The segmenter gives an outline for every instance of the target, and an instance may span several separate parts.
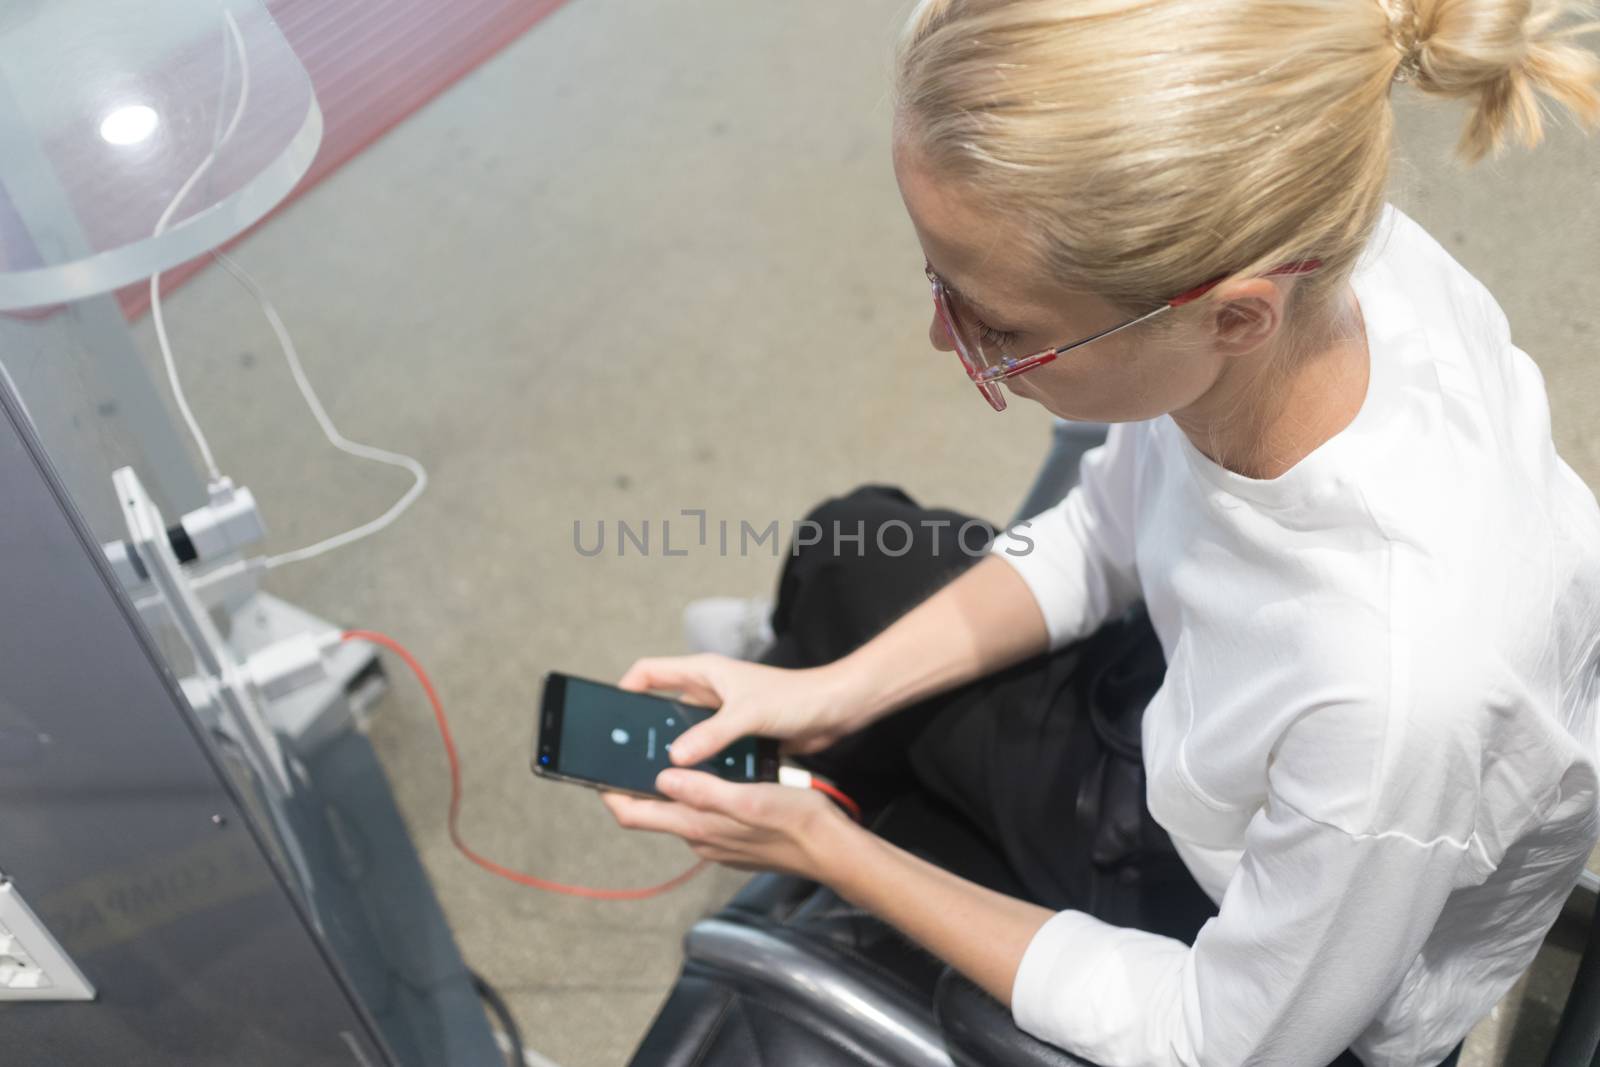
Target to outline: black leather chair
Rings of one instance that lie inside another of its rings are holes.
[[[1589,925],[1586,941],[1575,978],[1567,997],[1550,1051],[1545,1060],[1545,1067],[1600,1067],[1600,911],[1596,911]]]
[[[685,964],[680,979],[631,1061],[637,1067],[764,1067],[780,1065],[828,1067],[949,1067],[953,1062],[934,1007],[946,970],[939,960],[880,921],[837,897],[827,888],[785,875],[757,874],[718,915],[695,924],[685,938]],[[1006,865],[963,817],[936,799],[916,793],[891,802],[874,823],[874,831],[905,848],[998,891],[1016,894],[1022,891]]]
[[[682,975],[630,1062],[630,1067],[1097,1067],[1017,1029],[1008,1008],[876,919],[843,901],[826,888],[785,875],[757,874],[718,915],[695,924],[686,937]],[[874,826],[876,831],[911,851],[1002,892],[1019,892],[1012,874],[960,815],[933,799],[915,795],[893,802]],[[1544,1067],[1600,1067],[1600,924],[1592,924],[1580,966]]]

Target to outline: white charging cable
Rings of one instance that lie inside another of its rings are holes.
[[[428,475],[423,465],[413,457],[349,440],[341,433],[328,415],[305,372],[292,338],[276,309],[255,279],[230,257],[215,251],[212,257],[257,300],[278,341],[291,374],[305,402],[331,445],[342,452],[363,459],[405,469],[413,476],[412,485],[383,514],[368,522],[305,547],[265,558],[262,564],[267,568],[303,561],[377,533],[390,525],[414,503],[427,487]]]
[[[813,775],[808,771],[795,765],[785,764],[778,767],[778,783],[785,786],[804,789],[811,788],[813,781]]]
[[[236,262],[222,252],[212,252],[213,256],[257,301],[277,339],[296,386],[330,445],[354,457],[407,469],[414,482],[389,509],[371,521],[299,549],[246,562],[244,567],[268,569],[310,559],[377,533],[396,521],[427,488],[427,471],[415,458],[346,439],[333,423],[307,377],[293,341],[283,321],[258,282]],[[240,124],[249,96],[250,81],[249,64],[242,35],[231,11],[223,10],[223,16],[240,72],[240,89],[233,113],[211,150],[175,194],[158,219],[152,237],[165,232],[175,212],[203,176],[210,172],[222,147],[231,139]],[[199,451],[213,487],[225,480],[216,462],[210,446],[190,406],[180,380],[165,323],[161,301],[159,271],[150,278],[151,317],[162,358],[177,407]]]
[[[221,149],[234,134],[243,116],[249,96],[250,79],[242,35],[231,11],[224,9],[223,18],[240,63],[240,90],[231,119],[214,146],[178,190],[159,217],[152,233],[152,238],[159,237],[167,228],[175,212],[201,178],[210,171]],[[190,407],[177,372],[175,361],[165,326],[160,297],[161,272],[157,271],[150,278],[149,289],[152,321],[165,368],[178,410],[197,446],[211,482],[220,481],[222,477],[209,444]]]
[[[777,782],[781,785],[788,787],[818,790],[829,797],[858,822],[862,821],[863,814],[860,805],[831,782],[791,763],[779,766]]]

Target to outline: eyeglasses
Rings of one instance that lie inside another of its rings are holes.
[[[1006,356],[1004,349],[1009,336],[986,325],[979,314],[925,262],[925,271],[932,288],[936,312],[968,375],[994,410],[1003,411],[1007,406],[999,382],[1050,362],[1072,349],[1146,321],[1166,311],[1197,299],[1228,276],[1224,274],[1182,293],[1149,312],[1076,341],[1021,357]],[[1320,259],[1308,259],[1290,263],[1267,272],[1267,276],[1308,273],[1323,266]]]

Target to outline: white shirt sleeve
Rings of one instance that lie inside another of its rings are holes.
[[[1057,505],[1005,530],[989,548],[1014,566],[1030,589],[1043,614],[1053,650],[1090,633],[1141,595],[1134,558],[1134,514],[1136,459],[1140,423],[1112,423],[1105,442],[1082,455],[1079,481]]]
[[[1236,1067],[1243,1064],[1330,1063],[1357,1038],[1396,989],[1432,930],[1458,875],[1466,871],[1467,844],[1444,836],[1426,842],[1401,833],[1350,833],[1309,817],[1273,795],[1248,826],[1244,856],[1224,894],[1219,914],[1206,923],[1192,948],[1165,936],[1111,926],[1080,912],[1063,911],[1044,923],[1026,950],[1013,986],[1012,1013],[1017,1026],[1041,1039],[1108,1067]]]

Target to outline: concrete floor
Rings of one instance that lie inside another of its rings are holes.
[[[269,589],[329,618],[379,628],[406,640],[433,672],[451,712],[469,780],[464,831],[488,855],[549,877],[608,887],[650,884],[674,875],[693,858],[681,844],[617,831],[592,793],[533,780],[526,766],[541,675],[549,668],[613,679],[637,656],[681,652],[678,610],[696,595],[769,595],[778,567],[772,550],[660,554],[660,523],[675,518],[673,545],[687,542],[683,508],[763,528],[865,480],[898,483],[919,499],[1003,520],[1019,500],[1046,443],[1047,417],[1023,404],[998,417],[983,405],[950,357],[926,346],[927,288],[889,168],[886,71],[903,0],[829,0],[770,6],[727,0],[575,0],[280,215],[238,252],[284,311],[329,408],[348,436],[417,454],[433,473],[432,488],[398,526],[360,547],[272,574]],[[623,1065],[675,977],[683,929],[724,901],[745,876],[718,870],[667,896],[641,903],[592,903],[541,894],[493,879],[457,856],[445,837],[446,780],[440,748],[420,693],[401,679],[372,732],[467,959],[506,994],[532,1046],[566,1067]],[[1520,343],[1546,371],[1559,449],[1592,485],[1600,485],[1600,359],[1599,147],[1563,125],[1540,150],[1464,172],[1446,158],[1461,114],[1397,89],[1403,154],[1395,196],[1501,298]],[[271,550],[295,547],[378,514],[405,486],[407,476],[331,453],[301,406],[253,303],[214,270],[172,295],[168,317],[191,394],[226,471],[253,488],[272,527]],[[1572,953],[1550,952],[1531,1008],[1504,1007],[1475,1037],[1471,1064],[1521,1063],[1549,1026]],[[574,549],[575,522],[589,540],[601,521],[652,525],[652,553],[585,557]]]

